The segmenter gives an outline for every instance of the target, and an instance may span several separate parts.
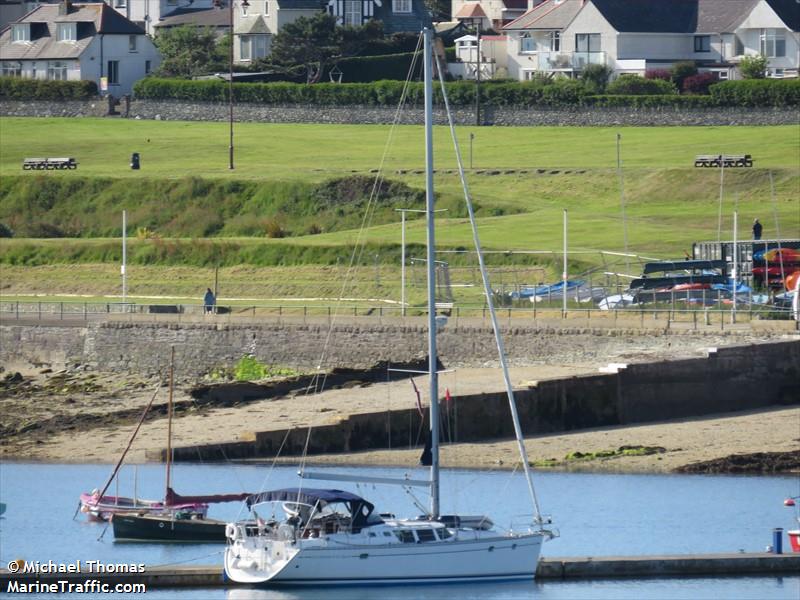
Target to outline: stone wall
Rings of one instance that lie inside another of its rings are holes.
[[[724,348],[700,358],[629,365],[615,374],[600,374],[543,381],[515,393],[521,425],[526,436],[566,431],[676,419],[800,403],[800,343],[794,341]],[[283,455],[322,454],[402,446],[421,426],[415,408],[402,411],[393,411],[390,420],[385,412],[352,415],[336,424],[315,427],[309,440],[305,429],[257,431],[252,441],[175,448],[175,460],[225,460],[233,458],[270,458],[280,450]],[[505,393],[484,393],[454,398],[459,410],[442,413],[447,431],[458,431],[459,442],[476,442],[514,437]],[[165,454],[163,450],[147,453],[150,459],[163,460]]]
[[[784,125],[797,123],[797,110],[792,108],[767,108],[763,109],[733,108],[690,109],[671,107],[655,108],[525,109],[505,107],[482,107],[481,112],[483,124],[506,126],[666,126]],[[281,106],[240,103],[235,106],[235,120],[239,122],[361,124],[386,124],[394,122],[395,107],[354,106],[340,107],[298,106],[291,105]],[[144,99],[131,101],[129,118],[187,121],[229,121],[229,104],[180,101],[161,101]],[[0,104],[0,116],[55,117],[104,116],[108,104],[100,99],[89,101],[47,102],[39,101],[15,101],[3,100]],[[455,107],[452,114],[458,125],[475,125],[474,107]],[[400,113],[400,124],[423,124],[423,111],[419,108],[410,108]],[[435,116],[438,124],[446,124],[444,111],[437,108]],[[125,112],[121,105],[118,110]]]
[[[278,321],[235,324],[204,322],[132,322],[109,319],[80,326],[68,326],[58,322],[34,325],[0,325],[0,365],[23,361],[60,367],[66,364],[81,364],[99,370],[151,375],[164,369],[168,361],[170,346],[175,346],[178,363],[184,377],[202,376],[216,367],[231,367],[245,354],[252,353],[263,363],[309,370],[318,366],[366,369],[380,361],[407,362],[425,357],[427,350],[425,319],[382,320],[342,323],[332,328],[326,357],[320,356],[330,329],[326,322]],[[635,362],[666,357],[696,356],[700,347],[750,343],[779,337],[783,332],[713,332],[671,331],[667,329],[587,326],[567,328],[520,323],[503,329],[506,352],[512,364],[583,364],[595,362]],[[439,355],[446,367],[497,365],[496,347],[491,329],[481,324],[459,323],[453,318],[438,334]]]

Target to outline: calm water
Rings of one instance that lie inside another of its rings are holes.
[[[551,515],[562,536],[544,545],[543,556],[596,556],[761,551],[771,542],[772,528],[792,526],[792,512],[781,505],[784,497],[800,494],[800,477],[577,474],[545,473],[535,477],[542,510]],[[108,465],[60,465],[7,463],[0,465],[0,500],[9,505],[0,523],[0,565],[16,558],[44,561],[100,560],[107,563],[186,564],[222,564],[221,547],[213,545],[114,544],[111,530],[104,532],[105,524],[87,523],[81,514],[72,521],[79,493],[102,485],[111,470]],[[510,599],[568,599],[667,598],[671,600],[709,598],[800,598],[800,576],[783,578],[678,579],[571,582],[548,581],[496,584],[296,590],[152,590],[145,598],[367,599],[389,600],[394,598],[431,600],[443,598]],[[443,471],[442,511],[472,514],[488,513],[499,526],[523,522],[530,504],[523,477],[504,472]],[[173,487],[181,494],[251,491],[297,485],[296,469],[260,466],[180,465],[175,469]],[[376,504],[377,509],[409,517],[420,513],[410,496],[395,486],[361,486],[338,482],[334,486],[360,493]],[[133,493],[135,472],[139,497],[159,498],[163,495],[164,473],[160,464],[123,468],[119,491],[125,496]],[[232,520],[241,514],[239,503],[213,506],[209,516]],[[361,469],[371,475],[394,475],[415,470]],[[306,486],[327,486],[327,482],[307,482]],[[424,493],[418,501],[428,504]]]

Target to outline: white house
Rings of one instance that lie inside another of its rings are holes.
[[[181,13],[186,10],[197,11],[204,9],[211,9],[214,5],[214,0],[102,0],[123,16],[143,28],[151,36],[157,33],[156,26],[163,19],[175,13]]]
[[[69,0],[58,3],[42,5],[13,23],[0,34],[0,65],[3,75],[52,80],[94,80],[101,91],[117,97],[131,93],[133,84],[160,65],[160,55],[142,28],[120,15],[104,3],[73,3]]]
[[[301,17],[310,18],[321,12],[322,6],[320,0],[248,0],[248,6],[242,6],[241,0],[232,0],[234,4],[234,62],[244,64],[267,56],[270,51],[273,36],[285,25],[292,22]]]
[[[543,0],[451,0],[451,12],[453,20],[462,20],[468,25],[475,25],[477,20],[482,30],[494,28],[499,31],[502,27],[521,16]]]
[[[798,30],[800,26],[800,4],[793,0],[622,0],[547,0],[504,28],[508,35],[509,71],[511,76],[523,80],[538,71],[576,76],[587,64],[605,64],[617,74],[627,72],[643,74],[647,69],[668,68],[678,61],[694,61],[700,70],[717,72],[722,79],[739,78],[736,66],[744,55],[761,54],[769,58],[770,75],[775,77],[796,76],[800,56]]]

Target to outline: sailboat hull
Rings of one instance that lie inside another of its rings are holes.
[[[303,540],[296,542],[274,541],[265,548],[263,543],[228,546],[225,556],[225,571],[231,580],[243,583],[296,586],[303,585],[337,585],[439,583],[497,580],[532,579],[535,575],[544,535],[536,533],[522,536],[501,536],[420,544],[348,545],[333,542],[318,546],[305,546]]]
[[[206,543],[212,542],[221,543],[225,541],[225,522],[208,519],[174,519],[167,516],[123,514],[115,514],[112,519],[112,524],[115,541],[142,542],[174,542],[185,543],[189,542]]]

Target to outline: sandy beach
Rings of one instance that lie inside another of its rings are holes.
[[[163,416],[145,422],[125,462],[145,462],[145,452],[165,447],[167,420],[164,416],[168,390],[157,382],[97,373],[46,373],[26,372],[18,395],[4,393],[0,457],[5,460],[27,460],[57,462],[114,462],[126,446],[140,414],[157,389],[152,412]],[[778,407],[768,410],[712,415],[695,419],[586,430],[526,438],[526,447],[530,460],[540,468],[624,472],[669,472],[685,465],[734,455],[761,452],[791,452],[800,450],[800,407]],[[183,406],[173,424],[173,445],[180,446],[249,440],[255,431],[280,430],[335,423],[350,414],[412,408],[415,400],[408,380],[329,390],[318,395],[293,395],[216,408],[197,405],[189,394],[193,382],[182,382],[175,387],[174,401]],[[479,443],[446,443],[442,449],[442,466],[458,468],[509,469],[519,465],[518,451],[513,439]],[[440,384],[454,395],[503,390],[499,369],[455,369],[440,375]],[[408,448],[310,457],[308,462],[325,464],[417,465],[420,448]],[[565,366],[538,365],[511,369],[512,385],[520,388],[529,382],[598,372],[595,364],[577,364]],[[652,454],[594,457],[594,453],[617,450],[624,446],[653,448]],[[564,460],[576,451],[591,456],[578,460]],[[425,391],[426,377],[419,377],[416,385]],[[282,462],[297,463],[297,457],[285,457]]]

